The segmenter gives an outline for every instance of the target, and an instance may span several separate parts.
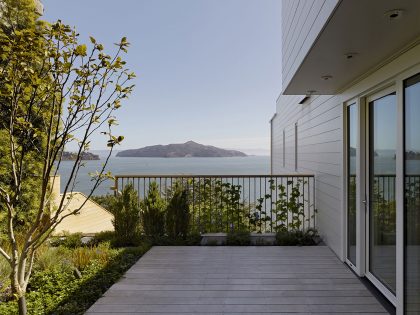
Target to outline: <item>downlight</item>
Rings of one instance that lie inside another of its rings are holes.
[[[403,10],[399,9],[395,9],[385,12],[385,17],[386,17],[390,20],[396,20],[400,18],[401,18],[402,14],[403,14]]]
[[[358,54],[359,53],[354,52],[350,52],[348,53],[347,53],[344,55],[347,60],[350,60],[355,58]]]

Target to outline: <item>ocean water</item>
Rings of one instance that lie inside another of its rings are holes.
[[[266,175],[270,173],[270,156],[256,156],[238,157],[216,158],[147,158],[125,157],[118,157],[112,156],[109,161],[106,169],[112,172],[113,175]],[[93,161],[84,161],[85,166],[80,170],[75,187],[74,191],[79,191],[88,194],[93,186],[89,173],[97,171],[101,169],[105,157],[100,153],[101,160]],[[70,161],[63,161],[60,167],[59,173],[61,177],[61,191],[63,191],[63,185],[67,182],[73,163]],[[95,195],[102,195],[113,192],[110,189],[114,183],[110,181],[105,182],[95,190]]]

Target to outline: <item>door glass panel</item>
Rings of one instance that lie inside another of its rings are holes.
[[[347,189],[348,193],[347,200],[347,258],[352,264],[356,265],[356,171],[357,125],[357,108],[355,103],[347,107],[347,123],[348,129],[347,138],[347,152],[348,176]]]
[[[396,103],[396,95],[393,93],[373,101],[369,105],[369,116],[370,120],[369,134],[370,138],[369,145],[369,172],[370,170],[369,183],[369,271],[391,291],[395,294],[396,282],[396,206],[395,195],[396,161],[396,124],[397,120]]]
[[[405,81],[404,86],[405,120],[405,219],[405,308],[407,314],[420,314],[420,123],[420,74]]]

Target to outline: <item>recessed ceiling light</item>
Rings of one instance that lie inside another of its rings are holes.
[[[346,58],[346,59],[350,60],[354,58],[358,53],[354,52],[349,52],[351,53],[347,53],[344,55]]]
[[[402,15],[403,14],[403,10],[399,9],[395,9],[385,12],[385,16],[391,20],[399,19]]]
[[[322,78],[322,79],[326,81],[332,79],[332,76],[330,75],[324,75],[320,77]]]

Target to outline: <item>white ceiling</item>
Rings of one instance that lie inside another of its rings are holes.
[[[342,0],[323,29],[289,84],[284,90],[284,94],[298,95],[307,94],[311,89],[316,94],[323,94],[328,95],[336,93],[369,71],[393,56],[406,46],[420,39],[420,0]],[[402,13],[399,18],[392,20],[384,13],[394,9],[401,9]],[[346,53],[358,53],[352,58],[347,60]],[[324,80],[321,76],[331,76],[329,80]]]

